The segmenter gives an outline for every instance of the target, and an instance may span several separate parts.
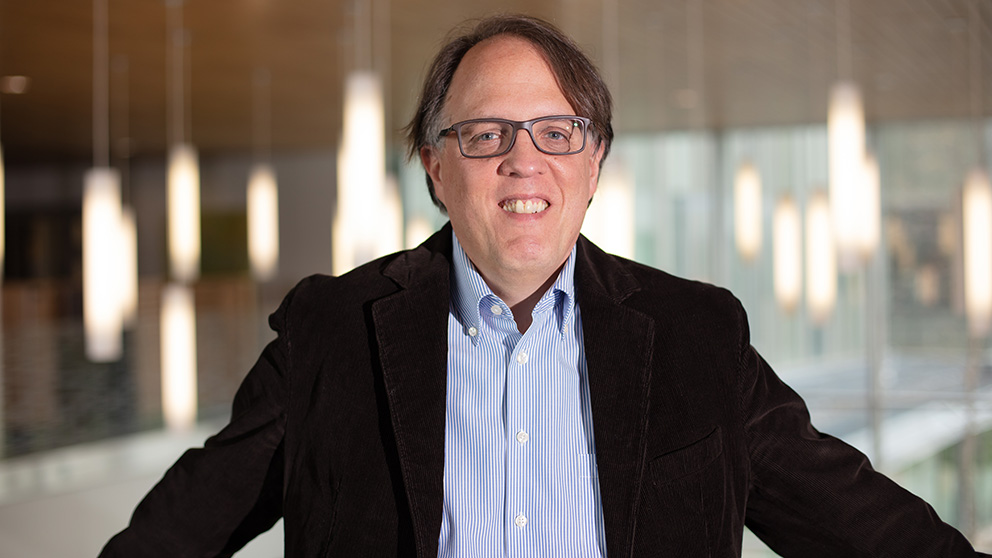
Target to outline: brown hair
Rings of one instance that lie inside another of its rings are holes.
[[[612,101],[609,91],[595,66],[571,39],[553,25],[541,19],[523,15],[497,15],[480,20],[473,28],[450,39],[437,54],[425,79],[417,110],[412,120],[405,128],[409,145],[409,158],[417,157],[422,147],[438,146],[440,132],[443,128],[442,115],[448,91],[455,72],[465,54],[474,46],[488,39],[502,35],[510,35],[529,41],[541,52],[547,61],[564,96],[579,116],[584,116],[593,120],[590,129],[597,149],[602,145],[604,149],[600,164],[607,158],[613,138],[612,121]],[[436,196],[432,180],[427,173],[426,180],[432,202],[445,213],[447,209]]]

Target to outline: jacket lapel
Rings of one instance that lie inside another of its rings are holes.
[[[420,248],[399,258],[387,266],[383,272],[400,286],[400,291],[373,303],[372,312],[376,338],[396,445],[411,515],[418,556],[436,556],[442,515],[447,346],[447,325],[449,302],[450,228],[445,227],[427,243],[432,249]]]
[[[644,470],[645,447],[655,323],[653,319],[622,304],[625,299],[639,289],[637,281],[617,265],[614,260],[583,238],[579,242],[576,272],[576,295],[580,304],[585,351],[588,370],[598,469],[608,551],[611,556],[629,556],[632,550],[636,514]]]

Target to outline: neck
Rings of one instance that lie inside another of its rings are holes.
[[[564,266],[564,263],[549,276],[544,278],[530,281],[521,281],[518,276],[510,278],[504,277],[493,277],[477,269],[489,287],[511,310],[520,333],[526,332],[532,321],[532,312],[537,303],[557,279],[559,274]]]

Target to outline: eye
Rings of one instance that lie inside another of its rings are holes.
[[[504,134],[502,127],[498,123],[488,122],[475,122],[463,126],[461,130],[462,137],[467,140],[469,144],[480,144],[496,142],[497,143],[501,141]]]
[[[571,130],[562,127],[558,125],[549,125],[540,131],[540,135],[541,141],[556,144],[564,142],[568,142],[571,136]]]
[[[500,135],[499,132],[491,131],[489,132],[483,132],[476,135],[472,137],[472,142],[483,142],[499,140]]]

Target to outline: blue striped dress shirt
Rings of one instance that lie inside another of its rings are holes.
[[[558,278],[533,309],[533,322],[524,335],[519,333],[510,308],[489,289],[455,238],[448,334],[447,390],[445,436],[443,516],[439,541],[439,558],[553,557],[606,557],[605,534],[596,464],[591,409],[580,314],[574,291],[574,248]]]

